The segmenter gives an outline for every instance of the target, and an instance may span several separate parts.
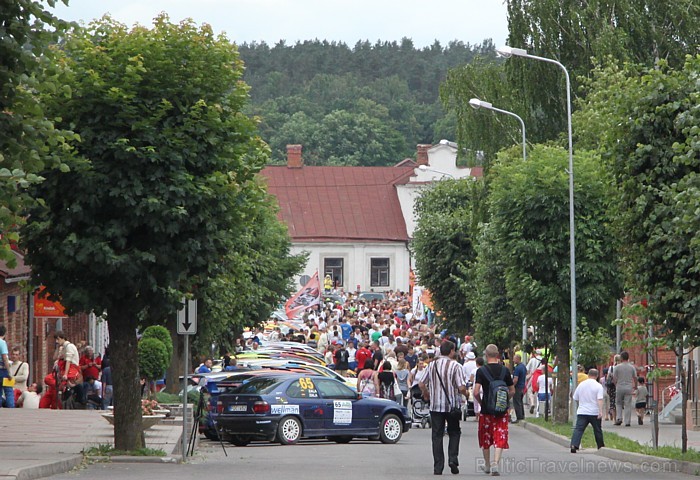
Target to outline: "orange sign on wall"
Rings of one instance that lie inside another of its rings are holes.
[[[34,293],[34,316],[37,317],[66,318],[67,316],[64,312],[64,307],[58,302],[54,302],[45,297],[41,298],[41,294],[44,290],[46,288],[42,286]]]

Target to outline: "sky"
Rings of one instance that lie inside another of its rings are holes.
[[[115,19],[128,25],[150,25],[153,18],[161,12],[166,12],[173,23],[191,17],[196,23],[209,23],[217,33],[225,32],[228,38],[237,43],[266,41],[271,46],[284,39],[288,45],[305,40],[342,41],[351,47],[361,40],[399,41],[405,37],[412,39],[415,46],[419,48],[431,45],[437,38],[443,46],[454,39],[474,45],[491,38],[496,46],[505,45],[507,34],[507,14],[504,0],[222,0],[69,0],[69,7],[60,4],[54,11],[61,19],[87,22],[108,13]]]

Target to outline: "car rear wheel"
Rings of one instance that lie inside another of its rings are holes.
[[[302,426],[300,421],[295,417],[289,416],[281,419],[278,426],[277,437],[281,444],[288,445],[296,444],[301,437],[302,433]]]
[[[212,429],[208,429],[203,431],[203,433],[206,438],[212,441],[218,441],[219,439],[218,433],[214,430]]]
[[[353,438],[352,436],[332,436],[334,437],[329,437],[329,440],[331,440],[339,444],[345,444],[350,443]]]
[[[251,437],[246,435],[231,435],[229,439],[230,443],[234,444],[236,446],[247,446],[251,441]]]
[[[380,429],[379,433],[381,442],[387,444],[394,444],[398,442],[402,435],[403,425],[399,418],[395,414],[390,414],[383,417],[380,424]]]

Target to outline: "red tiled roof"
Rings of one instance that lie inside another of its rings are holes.
[[[31,273],[31,268],[24,263],[24,256],[16,251],[13,250],[13,254],[14,254],[17,262],[15,268],[9,268],[5,261],[0,260],[0,276],[8,280],[15,278],[20,278],[29,276]]]
[[[285,166],[268,166],[260,172],[267,180],[269,192],[277,198],[280,209],[279,217],[286,223],[291,238],[295,241],[315,242],[342,241],[408,241],[408,236],[395,185],[406,183],[413,173],[414,167],[349,167],[305,166],[301,168],[289,168]]]

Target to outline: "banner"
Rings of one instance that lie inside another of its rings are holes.
[[[285,311],[288,318],[293,319],[299,315],[307,308],[308,308],[321,303],[321,289],[318,270],[305,285],[302,289],[292,296],[285,304]]]
[[[34,294],[34,317],[66,318],[69,316],[64,313],[64,307],[58,302],[54,302],[45,297],[40,296],[46,287],[41,286]]]

